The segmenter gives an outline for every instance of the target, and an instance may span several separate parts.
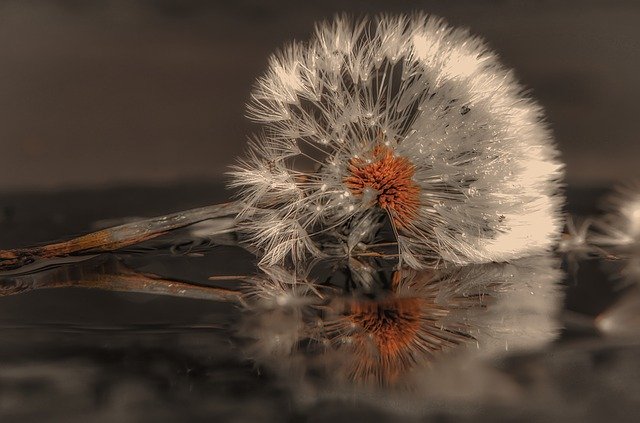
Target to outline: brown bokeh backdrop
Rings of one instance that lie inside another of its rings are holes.
[[[489,41],[546,108],[566,164],[569,185],[602,185],[639,176],[636,162],[640,152],[639,132],[640,110],[640,3],[636,1],[506,1],[452,0],[404,2],[387,0],[302,2],[290,0],[274,2],[238,0],[229,3],[197,0],[26,1],[12,0],[0,2],[0,191],[49,190],[129,185],[159,185],[193,181],[220,181],[227,165],[243,151],[246,135],[253,129],[244,116],[244,106],[254,79],[263,71],[269,54],[289,39],[306,39],[314,22],[344,10],[355,15],[422,10],[443,16],[452,24],[466,26]]]

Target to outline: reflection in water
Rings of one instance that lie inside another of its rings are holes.
[[[164,295],[216,301],[239,301],[242,293],[227,289],[209,286],[203,286],[187,282],[163,278],[158,275],[137,271],[128,267],[119,257],[111,255],[104,255],[82,260],[74,264],[69,264],[67,259],[61,265],[55,259],[51,261],[51,267],[39,267],[36,273],[11,272],[0,272],[0,296],[4,296],[22,293],[34,290],[61,288],[87,288],[126,292],[137,292],[158,295]]]
[[[397,412],[417,414],[422,419],[458,416],[461,411],[476,419],[579,421],[623,421],[630,409],[640,409],[640,366],[637,359],[640,300],[638,261],[640,240],[637,196],[628,195],[601,218],[594,217],[571,226],[560,251],[578,258],[575,275],[566,284],[567,300],[560,319],[556,319],[562,296],[556,281],[562,276],[556,258],[544,257],[523,259],[511,263],[434,269],[420,272],[391,268],[371,255],[353,255],[347,264],[321,263],[301,275],[280,267],[262,269],[257,276],[242,275],[253,266],[253,256],[236,248],[215,246],[178,233],[112,254],[97,254],[48,259],[0,273],[0,334],[0,420],[118,421],[177,421],[192,420],[279,421],[302,416],[333,423],[353,420],[398,421]],[[72,287],[126,292],[115,295],[66,288]],[[213,271],[239,276],[207,279]],[[560,326],[565,326],[559,342],[553,342]]]
[[[478,400],[485,395],[501,394],[484,392],[489,362],[510,352],[537,349],[555,338],[559,329],[557,317],[561,304],[561,293],[558,285],[561,275],[557,260],[545,256],[519,260],[510,264],[491,264],[447,268],[418,272],[405,269],[377,275],[378,285],[374,290],[369,286],[345,290],[335,274],[322,283],[306,278],[299,279],[280,268],[269,268],[265,274],[252,280],[249,286],[245,317],[239,334],[251,339],[248,349],[250,356],[262,365],[273,370],[305,402],[330,397],[354,397],[408,410],[425,408],[434,399]]]
[[[420,271],[387,267],[383,264],[351,261],[347,268],[331,268],[331,263],[321,263],[302,276],[280,267],[265,268],[256,276],[246,277],[243,283],[231,281],[232,288],[167,279],[125,266],[123,257],[104,255],[77,263],[60,265],[34,273],[5,275],[2,282],[3,295],[43,289],[73,287],[139,292],[235,303],[240,305],[240,319],[226,318],[216,330],[223,336],[237,338],[244,353],[262,368],[273,374],[300,404],[316,403],[327,398],[367,401],[406,411],[423,409],[435,400],[477,401],[487,396],[500,396],[506,392],[485,389],[495,376],[491,362],[515,351],[521,352],[539,348],[555,338],[559,328],[557,317],[561,301],[559,260],[546,256],[521,259],[509,264],[490,264],[443,268]],[[78,327],[63,327],[65,333],[77,333]],[[157,328],[166,333],[175,332],[175,326]],[[126,337],[129,330],[115,331]],[[86,333],[94,333],[97,329],[88,327]]]

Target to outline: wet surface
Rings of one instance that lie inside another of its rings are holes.
[[[327,295],[327,290],[343,290],[349,277],[338,277],[336,272],[315,272],[310,278],[315,285],[296,296],[297,302],[269,302],[265,291],[249,290],[244,305],[218,301],[210,286],[237,289],[241,281],[210,281],[209,276],[254,275],[253,287],[265,280],[284,281],[287,277],[277,273],[259,275],[251,255],[236,247],[184,243],[185,234],[173,234],[163,245],[180,245],[181,249],[140,249],[47,268],[30,275],[4,277],[1,286],[6,296],[0,298],[0,413],[3,421],[342,421],[374,419],[381,421],[422,421],[426,416],[445,421],[540,421],[633,421],[640,408],[640,384],[638,307],[640,295],[634,284],[620,281],[626,262],[538,257],[503,265],[489,265],[394,276],[392,270],[374,274],[375,287],[353,288],[349,296]],[[156,215],[213,203],[225,197],[220,186],[194,185],[153,190],[131,189],[39,195],[1,195],[0,206],[14,211],[0,225],[2,249],[29,245],[92,230],[99,220]],[[592,214],[602,190],[569,191],[569,207],[577,214]],[[149,285],[133,285],[126,277],[155,277],[158,285],[168,279],[196,284],[194,288],[151,294]],[[95,281],[112,286],[116,280],[140,292],[115,292],[96,289]],[[419,333],[418,342],[405,342],[398,333]],[[385,353],[380,357],[369,354],[372,345]]]

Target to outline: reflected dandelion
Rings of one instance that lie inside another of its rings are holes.
[[[546,256],[524,258],[512,262],[461,266],[450,265],[426,270],[398,268],[391,261],[381,268],[375,260],[362,259],[362,266],[329,270],[332,263],[320,263],[303,274],[296,268],[274,267],[264,268],[255,275],[215,276],[208,283],[168,278],[140,271],[127,265],[125,255],[104,255],[55,267],[32,274],[16,274],[1,280],[2,295],[13,295],[31,290],[74,287],[172,296],[237,304],[219,326],[260,370],[272,375],[298,400],[303,402],[350,398],[405,412],[412,410],[423,411],[444,399],[466,404],[481,400],[489,394],[475,390],[478,372],[485,376],[499,371],[493,364],[496,360],[519,352],[535,350],[554,340],[559,330],[558,312],[562,303],[562,293],[557,284],[561,276],[558,259]]]
[[[476,296],[455,296],[443,299],[441,281],[433,283],[415,279],[415,273],[398,271],[393,274],[393,281],[390,290],[377,298],[343,298],[336,300],[326,310],[322,326],[322,338],[339,352],[352,357],[344,363],[347,377],[358,384],[369,385],[391,386],[399,384],[408,370],[420,363],[428,362],[441,353],[467,342],[476,342],[468,332],[468,326],[462,322],[446,323],[448,317],[458,309],[478,305]]]
[[[323,282],[301,279],[299,285],[286,283],[286,288],[307,291],[307,301],[295,301],[285,308],[261,307],[259,301],[249,309],[241,329],[249,356],[265,369],[273,371],[296,391],[313,391],[319,400],[327,396],[357,394],[358,398],[370,398],[379,394],[396,399],[395,394],[412,392],[409,402],[434,395],[438,390],[435,378],[442,371],[457,373],[456,366],[473,362],[480,366],[505,355],[540,348],[554,339],[559,331],[558,313],[561,307],[561,291],[557,283],[561,277],[558,260],[544,256],[518,260],[511,264],[486,264],[418,271],[407,268],[382,272],[375,280],[381,281],[373,291],[370,286],[346,289],[338,287],[354,285],[333,282],[333,276]],[[260,276],[269,285],[273,285],[272,276],[288,274],[284,269]],[[273,349],[273,344],[281,340],[286,341]],[[247,327],[259,328],[247,333]],[[456,388],[464,390],[464,382]],[[293,274],[285,276],[290,281]]]

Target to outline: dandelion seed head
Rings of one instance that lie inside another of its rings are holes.
[[[394,228],[401,260],[417,269],[441,260],[462,264],[509,260],[549,249],[557,242],[561,227],[559,183],[563,170],[540,107],[524,93],[511,72],[503,67],[484,43],[464,30],[451,28],[440,19],[419,14],[354,21],[341,17],[318,25],[309,43],[292,43],[271,58],[267,72],[256,83],[248,108],[249,117],[262,125],[262,134],[251,143],[249,155],[232,171],[233,183],[247,207],[241,217],[252,220],[269,214],[269,222],[244,224],[250,244],[263,251],[262,264],[274,265],[286,260],[299,261],[324,250],[330,233],[347,233],[360,220],[387,217]],[[287,221],[289,230],[273,230],[279,218]],[[376,238],[372,231],[360,240],[365,245]]]
[[[640,184],[636,183],[631,183],[624,186],[619,186],[607,200],[606,205],[606,212],[602,218],[597,220],[594,225],[598,231],[598,233],[593,240],[597,245],[605,247],[614,247],[637,248],[640,244]]]
[[[573,258],[586,258],[591,253],[595,252],[594,248],[591,244],[591,232],[593,223],[592,219],[581,219],[568,216],[566,220],[566,231],[558,245],[558,252],[569,254]]]

